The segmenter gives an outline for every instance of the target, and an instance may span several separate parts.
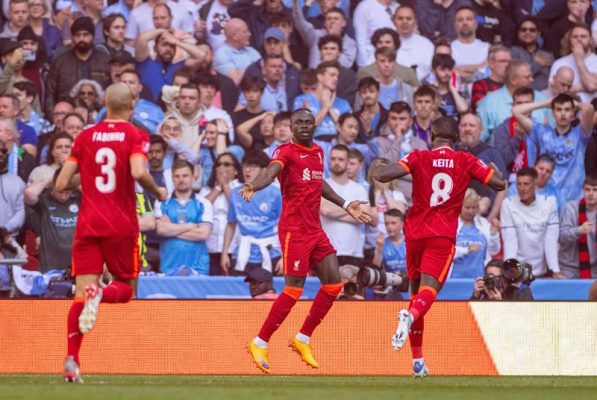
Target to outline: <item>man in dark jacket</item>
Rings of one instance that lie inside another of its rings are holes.
[[[95,26],[90,17],[79,17],[72,24],[71,31],[73,47],[57,57],[52,64],[48,75],[45,108],[49,115],[55,103],[68,98],[70,90],[80,79],[93,79],[105,88],[110,80],[110,69],[109,65],[110,57],[107,51],[101,50],[94,45]]]

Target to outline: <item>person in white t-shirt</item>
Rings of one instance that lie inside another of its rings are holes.
[[[560,271],[558,256],[559,217],[556,201],[553,196],[535,195],[535,183],[538,175],[536,170],[531,167],[524,167],[517,172],[517,185],[518,195],[507,198],[503,201],[501,208],[501,223],[504,254],[504,259],[515,258],[522,262],[531,264],[533,268],[533,274],[537,277],[544,277],[548,271],[553,272],[553,278],[566,279]]]
[[[466,82],[472,82],[475,78],[475,74],[479,71],[483,70],[487,65],[488,52],[490,45],[476,38],[477,24],[475,11],[470,7],[466,6],[458,9],[455,15],[455,19],[454,23],[458,38],[451,42],[452,56],[456,63],[456,70]]]
[[[353,22],[355,30],[355,36],[358,51],[356,60],[359,67],[363,67],[371,64],[374,60],[374,53],[375,49],[371,43],[371,38],[374,32],[381,28],[394,28],[392,21],[392,17],[399,5],[393,0],[364,0],[359,3],[354,12],[353,18]]]
[[[430,40],[414,32],[417,26],[415,11],[411,6],[405,5],[398,8],[394,14],[393,21],[397,31],[400,36],[400,46],[397,53],[397,62],[402,65],[414,68],[416,65],[416,75],[421,82],[431,71],[431,63],[434,53],[434,45]]]
[[[597,55],[593,54],[593,49],[591,32],[588,26],[582,25],[578,25],[571,29],[569,33],[569,39],[562,48],[562,53],[567,55],[556,60],[551,67],[549,79],[551,84],[557,71],[563,66],[569,66],[574,72],[574,78],[571,92],[578,94],[582,102],[589,103],[593,98],[597,97]]]
[[[339,265],[351,264],[359,266],[363,265],[365,235],[361,224],[350,217],[346,218],[347,214],[343,209],[322,198],[320,209],[322,227],[328,236],[337,253]],[[365,202],[368,196],[363,186],[349,179],[347,173],[349,148],[344,145],[338,144],[331,149],[329,158],[331,177],[325,180],[336,193],[348,201],[360,201]],[[367,203],[360,206],[369,213],[371,209]]]

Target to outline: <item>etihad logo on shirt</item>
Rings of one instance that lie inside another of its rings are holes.
[[[323,172],[321,171],[312,171],[308,168],[305,168],[302,173],[302,177],[303,181],[320,180],[324,179],[323,178]]]

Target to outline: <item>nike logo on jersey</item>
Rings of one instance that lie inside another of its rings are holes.
[[[302,154],[301,153],[300,158],[304,158],[308,156],[308,154]]]

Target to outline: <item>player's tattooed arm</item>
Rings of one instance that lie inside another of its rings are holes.
[[[254,181],[249,183],[245,183],[244,187],[240,191],[241,197],[245,200],[249,202],[256,192],[270,185],[274,180],[283,167],[279,162],[271,162],[266,169],[262,170],[260,174],[256,177]]]
[[[375,179],[381,182],[390,182],[391,180],[399,178],[407,175],[410,173],[399,163],[391,163],[393,164],[380,165],[373,171],[373,175]]]

